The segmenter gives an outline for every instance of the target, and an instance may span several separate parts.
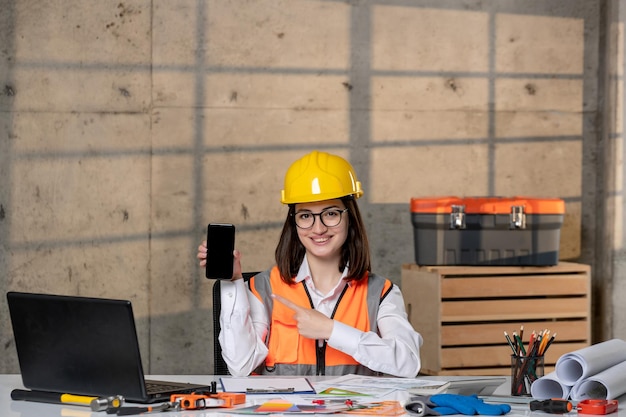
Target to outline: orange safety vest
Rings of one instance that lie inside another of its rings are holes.
[[[299,335],[293,311],[280,303],[275,303],[270,296],[275,293],[305,308],[314,308],[304,281],[289,286],[281,279],[278,266],[253,277],[249,283],[251,291],[264,305],[270,319],[270,327],[267,341],[268,351],[265,363],[256,371],[263,374],[284,375],[343,375],[351,373],[369,375],[377,375],[377,373],[360,364],[352,357],[327,345],[327,342],[306,338]],[[365,332],[370,331],[377,332],[377,316],[380,303],[392,288],[393,282],[371,273],[364,278],[346,285],[330,318],[342,322]]]

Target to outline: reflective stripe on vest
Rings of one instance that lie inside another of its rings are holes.
[[[270,296],[274,292],[305,308],[313,308],[306,286],[304,281],[293,285],[287,285],[282,281],[277,266],[250,279],[250,288],[255,295],[265,306],[270,322],[270,329],[267,342],[269,352],[264,365],[256,371],[264,374],[285,375],[344,375],[350,373],[372,375],[376,373],[360,364],[350,356],[326,345],[325,340],[320,347],[317,340],[305,338],[299,335],[293,311],[280,303],[275,303]],[[369,274],[369,276],[357,281],[352,281],[351,285],[346,286],[336,306],[331,318],[366,332],[367,331],[377,332],[377,315],[380,302],[393,286],[392,282],[375,274]]]

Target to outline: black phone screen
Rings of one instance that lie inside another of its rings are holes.
[[[215,223],[208,224],[207,237],[207,249],[206,278],[215,279],[231,279],[233,274],[233,253],[235,241],[235,226],[231,224]]]

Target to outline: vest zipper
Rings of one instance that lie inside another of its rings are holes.
[[[319,339],[316,342],[316,375],[321,376],[325,375],[325,370],[326,366],[325,361],[325,357],[327,341],[323,339],[321,347],[319,344]],[[333,319],[339,305],[344,295],[348,288],[348,283],[346,283],[338,299],[330,318]],[[308,298],[311,308],[315,309],[313,302],[307,287],[304,280],[302,281],[303,287]]]
[[[321,346],[317,343],[316,344],[316,354],[317,358],[316,363],[316,375],[325,375],[325,361],[326,345],[328,344],[324,340]]]

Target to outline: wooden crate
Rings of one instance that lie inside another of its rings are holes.
[[[557,335],[545,356],[545,373],[551,372],[560,355],[591,345],[590,288],[590,266],[581,264],[562,262],[555,266],[532,267],[496,266],[420,266],[412,264],[402,265],[401,286],[409,319],[414,328],[423,335],[424,341],[421,352],[423,375],[509,375],[511,350],[504,336],[504,330],[510,335],[524,326],[524,343],[533,330],[539,331],[547,328]]]

